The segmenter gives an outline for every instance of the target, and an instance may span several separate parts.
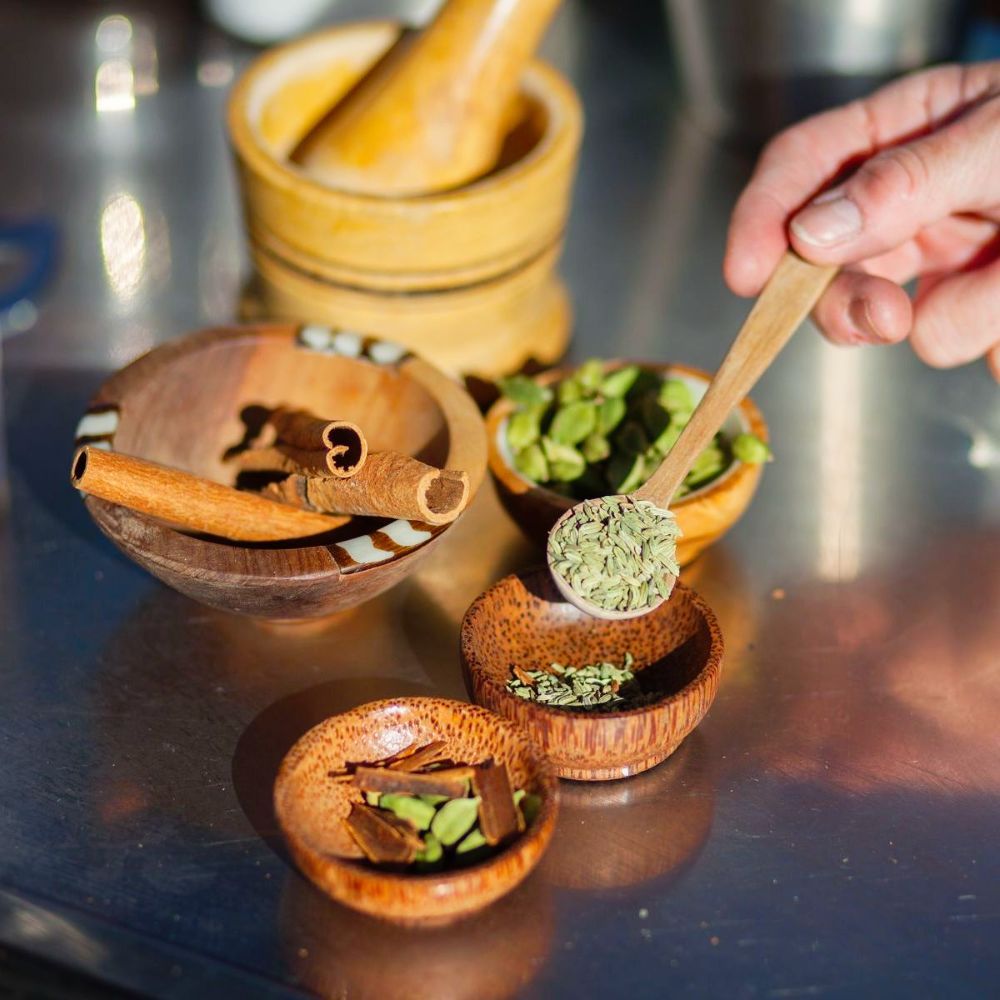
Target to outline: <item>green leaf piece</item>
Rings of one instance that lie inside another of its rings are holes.
[[[497,381],[497,385],[502,395],[519,406],[545,405],[553,399],[552,389],[537,383],[534,379],[521,375],[516,375],[506,378],[502,378]]]

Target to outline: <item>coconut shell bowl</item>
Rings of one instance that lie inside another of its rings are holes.
[[[230,452],[247,435],[246,414],[260,408],[294,407],[353,423],[365,431],[371,451],[395,451],[440,468],[465,471],[473,495],[485,476],[486,449],[481,419],[473,401],[455,381],[393,343],[321,327],[276,324],[209,329],[188,335],[157,348],[113,375],[100,389],[78,427],[77,445],[89,445],[92,457],[132,456],[188,473],[231,488],[238,480]],[[336,531],[257,544],[191,532],[118,503],[85,494],[86,507],[102,532],[126,555],[169,586],[207,605],[263,619],[290,621],[324,617],[364,602],[404,579],[451,527],[389,518],[330,518]],[[255,501],[295,517],[320,517],[262,500]]]
[[[678,561],[682,566],[691,562],[707,547],[720,538],[738,521],[749,505],[760,481],[763,465],[746,465],[734,459],[728,469],[719,477],[675,502],[671,507],[682,533],[677,546]],[[526,536],[539,546],[545,546],[548,533],[560,516],[577,502],[528,479],[515,468],[506,440],[507,422],[514,409],[512,401],[502,398],[493,404],[486,417],[490,470],[504,508]],[[683,365],[612,360],[605,365],[608,372],[632,363],[688,383],[696,400],[701,398],[711,378],[709,372]],[[746,397],[729,418],[722,430],[730,437],[748,431],[767,442],[767,427],[760,410]],[[535,380],[544,385],[556,383],[570,373],[570,369],[555,369],[537,376]]]
[[[303,735],[284,758],[275,786],[274,800],[277,819],[292,855],[302,872],[324,892],[344,905],[383,919],[406,924],[444,924],[484,908],[517,886],[537,864],[551,839],[557,815],[558,784],[552,767],[524,731],[486,709],[458,701],[423,697],[376,701],[329,718]],[[540,797],[540,809],[526,829],[493,855],[468,867],[429,873],[388,870],[369,864],[341,821],[363,797],[351,783],[331,779],[351,764],[384,760],[415,744],[422,745],[443,740],[452,761],[475,764],[490,758],[506,766],[513,788],[521,788]]]
[[[645,771],[668,758],[701,721],[717,694],[723,657],[723,640],[716,618],[703,599],[679,581],[669,600],[647,615],[633,619],[608,621],[591,617],[562,599],[546,568],[507,576],[480,596],[467,611],[461,627],[461,652],[467,687],[474,701],[515,722],[529,732],[553,764],[560,777],[585,781],[619,779]],[[576,666],[605,661],[622,663],[626,652],[632,654],[642,690],[654,693],[652,700],[630,710],[593,712],[550,707],[518,697],[505,687],[513,665],[529,670],[547,668],[552,662]]]

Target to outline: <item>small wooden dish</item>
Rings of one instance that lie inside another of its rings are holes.
[[[723,657],[723,637],[712,610],[694,591],[678,582],[670,599],[649,615],[617,622],[592,618],[562,599],[546,568],[506,576],[477,599],[466,613],[461,628],[461,650],[467,688],[474,700],[529,730],[562,778],[592,781],[615,779],[643,772],[667,758],[702,720],[717,692]],[[532,670],[556,662],[579,665],[606,660],[621,662],[628,651],[634,656],[637,670],[657,669],[664,697],[641,707],[617,712],[587,713],[547,707],[515,696],[505,688],[513,664]]]
[[[332,717],[307,732],[286,755],[275,784],[274,801],[277,819],[298,867],[324,892],[343,904],[379,918],[406,923],[446,923],[484,908],[517,886],[536,865],[551,839],[557,812],[558,786],[553,769],[521,729],[483,708],[458,701],[430,698],[402,698],[373,702]],[[531,826],[507,847],[480,864],[444,873],[410,874],[380,870],[368,864],[341,822],[362,795],[349,783],[329,780],[328,773],[342,771],[347,763],[383,760],[417,741],[422,744],[444,739],[454,760],[475,763],[491,757],[507,766],[513,787],[521,787],[541,797],[541,808]]]
[[[511,454],[506,443],[506,423],[514,408],[512,402],[501,397],[489,410],[486,417],[489,468],[504,508],[530,541],[544,547],[549,531],[561,515],[577,502],[529,480],[513,467]],[[763,467],[748,465],[735,461],[719,478],[685,497],[671,507],[682,533],[677,549],[680,566],[686,565],[731,528],[746,510],[758,486]],[[730,417],[725,429],[731,434],[749,431],[767,442],[768,430],[762,415],[748,396]],[[710,373],[685,365],[636,362],[645,368],[685,380],[699,397],[711,379]],[[535,378],[540,384],[549,385],[568,375],[572,369],[555,369]],[[612,359],[605,367],[610,372],[632,362]]]
[[[485,475],[486,445],[478,409],[462,388],[431,365],[394,344],[313,325],[275,324],[205,330],[164,344],[118,372],[103,385],[78,426],[76,443],[117,450],[232,486],[237,470],[224,456],[247,432],[240,415],[248,407],[291,406],[354,422],[364,429],[372,450],[400,451],[438,467],[465,470],[473,496]],[[210,606],[264,619],[293,620],[324,617],[366,601],[402,580],[434,546],[449,527],[386,519],[353,519],[331,534],[294,542],[250,544],[188,534],[124,507],[87,495],[85,505],[102,531],[129,557],[170,586]]]

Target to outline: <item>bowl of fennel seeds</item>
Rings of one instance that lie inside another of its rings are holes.
[[[486,415],[490,470],[504,508],[530,540],[544,548],[548,532],[561,515],[580,500],[628,492],[641,484],[676,439],[711,379],[709,372],[683,365],[594,359],[574,369],[555,369],[534,377],[516,376],[498,383],[503,394]],[[683,567],[732,527],[749,506],[770,453],[767,427],[757,407],[748,397],[734,410],[713,443],[696,462],[670,509],[682,534],[677,543],[677,561]]]
[[[667,758],[702,720],[717,692],[723,657],[723,640],[715,615],[705,601],[690,588],[678,581],[670,600],[637,619],[603,620],[584,613],[563,598],[546,567],[507,576],[484,592],[467,610],[461,628],[461,652],[466,685],[473,700],[514,722],[529,733],[562,778],[591,781],[618,779],[645,771]]]

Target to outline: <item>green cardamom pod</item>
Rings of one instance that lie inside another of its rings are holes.
[[[408,821],[418,830],[428,830],[436,813],[435,807],[412,795],[387,793],[382,795],[379,804],[381,808],[388,810],[401,819]]]
[[[605,397],[614,398],[623,398],[633,386],[639,376],[640,370],[637,365],[627,365],[605,376],[600,385],[600,391]]]
[[[726,468],[726,461],[725,456],[719,446],[713,443],[701,452],[695,460],[684,481],[688,486],[693,488],[706,483],[720,474]]]
[[[507,423],[507,441],[512,451],[517,452],[537,441],[541,435],[541,424],[540,415],[535,407],[512,413]]]
[[[561,444],[574,445],[584,440],[594,431],[597,421],[597,407],[593,402],[579,401],[564,406],[557,410],[552,419],[547,436]]]
[[[557,385],[555,395],[560,406],[565,405],[582,400],[585,394],[584,388],[576,378],[571,376],[563,380]]]
[[[533,444],[516,453],[514,457],[514,465],[516,470],[533,482],[544,483],[550,479],[550,469],[542,448],[539,444]]]
[[[426,864],[433,864],[441,860],[443,853],[443,847],[439,839],[432,833],[427,833],[424,839],[424,848],[416,854],[415,861]]]
[[[666,409],[672,413],[676,411],[684,411],[691,412],[695,407],[695,401],[689,385],[683,380],[676,378],[668,378],[662,384],[659,390],[659,402]]]
[[[771,450],[767,444],[755,435],[748,433],[741,433],[732,441],[732,450],[736,459],[747,464],[761,464],[770,460],[772,456]]]
[[[453,845],[466,835],[477,822],[479,802],[479,797],[451,799],[439,808],[431,823],[431,833],[445,846]]]
[[[599,406],[597,420],[597,431],[607,437],[621,422],[626,415],[627,405],[623,398],[615,397],[608,397]]]
[[[551,478],[563,482],[568,482],[580,477],[586,468],[586,462],[583,455],[576,449],[544,436],[541,443],[545,458],[549,464]]]
[[[589,359],[580,366],[575,373],[574,377],[584,390],[591,394],[601,386],[604,375],[604,362],[600,359]]]
[[[486,838],[478,827],[476,827],[462,839],[455,849],[456,854],[461,854],[468,853],[484,846],[487,844]]]
[[[606,437],[598,433],[594,432],[585,439],[582,446],[582,452],[587,462],[591,463],[595,463],[605,460],[610,454],[610,445]]]

